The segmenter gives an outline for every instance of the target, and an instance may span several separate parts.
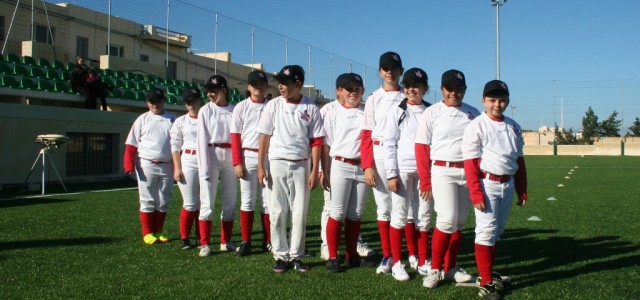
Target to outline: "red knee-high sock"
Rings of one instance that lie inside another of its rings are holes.
[[[230,242],[231,242],[232,233],[233,225],[234,221],[222,221],[220,237],[221,244],[226,244]]]
[[[435,228],[433,233],[432,240],[432,256],[431,265],[432,269],[442,270],[443,260],[451,239],[451,235],[443,232]]]
[[[378,221],[378,226],[381,243],[381,247],[383,254],[384,257],[390,257],[391,255],[390,240],[389,231],[390,225],[390,221]]]
[[[447,251],[445,255],[444,268],[445,272],[448,271],[456,266],[461,240],[461,231],[457,231],[452,234]]]
[[[492,281],[492,269],[493,261],[492,250],[492,246],[488,246],[477,244],[475,244],[475,255],[478,272],[481,277],[481,285],[485,284]]]
[[[242,239],[243,243],[245,241],[249,243],[250,245],[251,241],[251,235],[253,226],[254,216],[254,212],[252,211],[246,211],[240,210],[240,223]]]
[[[263,237],[263,243],[269,243],[271,242],[270,233],[270,219],[269,214],[262,213],[261,216],[262,229]]]
[[[200,238],[200,245],[204,246],[205,245],[209,245],[210,243],[210,239],[212,228],[212,221],[210,220],[199,220],[198,224],[199,226]]]
[[[417,232],[414,223],[407,223],[405,227],[405,238],[407,246],[408,253],[410,256],[414,256],[417,254],[416,251]]]
[[[140,211],[139,214],[141,225],[142,231],[142,235],[144,236],[150,233],[153,233],[154,219],[154,213],[149,213]]]
[[[341,235],[342,223],[330,217],[329,218],[326,226],[326,230],[327,244],[330,258],[337,258],[337,252],[339,245],[340,237]]]
[[[419,265],[421,266],[426,263],[426,262],[428,258],[428,248],[429,232],[428,230],[426,231],[419,231],[418,233],[419,235],[417,244],[418,250],[418,257]]]
[[[390,237],[390,241],[391,253],[393,260],[394,265],[397,262],[401,260],[402,256],[402,235],[404,231],[404,229],[398,229],[392,226],[390,226],[390,231],[389,229]]]
[[[357,250],[357,245],[360,232],[361,222],[358,220],[354,220],[346,219],[345,224],[345,233],[346,245],[347,259],[355,258],[359,257]]]
[[[166,217],[166,212],[155,211],[154,214],[154,223],[153,232],[156,233],[162,233],[163,229],[164,222]]]
[[[181,210],[180,214],[179,225],[179,230],[181,235],[181,239],[187,239],[189,238],[189,234],[191,230],[191,226],[194,220],[190,219],[191,213],[183,207]]]

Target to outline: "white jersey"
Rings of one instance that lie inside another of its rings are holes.
[[[236,105],[233,111],[232,115],[230,131],[232,134],[236,133],[241,134],[242,148],[258,149],[259,143],[259,133],[257,130],[258,123],[262,112],[267,102],[266,101],[262,103],[252,101],[251,98],[247,98]]]
[[[165,110],[164,114],[158,115],[151,112],[144,113],[137,118],[130,131],[126,140],[126,144],[137,147],[139,157],[150,161],[167,162],[172,161],[170,138],[170,132],[172,125],[176,118],[174,114]]]
[[[342,106],[340,102],[336,100],[330,102],[324,105],[320,110],[321,117],[324,119],[327,113],[334,108]]]
[[[513,120],[505,116],[503,121],[492,120],[485,112],[481,116],[475,119],[469,124],[465,130],[462,145],[462,152],[464,160],[481,158],[480,169],[496,175],[514,175],[518,169],[517,158],[523,155],[523,141],[521,127]]]
[[[464,130],[473,119],[480,115],[480,112],[475,108],[465,103],[460,106],[448,106],[442,101],[427,108],[419,121],[415,141],[416,143],[430,145],[430,154],[431,160],[454,161],[462,161],[463,159],[461,148],[462,138]]]
[[[188,113],[182,116],[177,118],[172,127],[170,132],[171,136],[171,152],[186,150],[184,149],[196,149],[197,123],[198,118],[191,117]]]
[[[386,91],[381,87],[370,95],[367,99],[365,105],[365,109],[362,129],[372,131],[371,140],[382,140],[384,137],[384,131],[385,121],[388,113],[391,108],[398,105],[404,98],[403,90],[395,91]]]
[[[230,135],[231,113],[233,109],[233,105],[223,106],[219,106],[214,103],[209,102],[200,109],[198,113],[197,130],[197,140],[196,144],[198,164],[204,167],[199,167],[200,177],[209,178],[209,168],[210,156],[209,145],[218,144],[230,144],[231,140]]]
[[[310,139],[324,136],[322,120],[319,112],[319,108],[307,97],[303,96],[300,103],[287,103],[285,98],[280,96],[267,103],[261,116],[257,129],[259,133],[270,135],[269,160],[277,159],[294,160],[308,159],[310,151]]]
[[[325,144],[331,147],[329,155],[332,157],[340,157],[350,159],[360,159],[361,127],[361,123],[364,113],[364,104],[360,103],[359,107],[353,108],[347,108],[336,101],[338,105],[329,110],[324,117],[325,140]]]
[[[417,172],[417,165],[415,155],[415,142],[416,130],[418,126],[418,121],[427,107],[423,104],[415,105],[407,101],[405,110],[398,105],[390,108],[386,120],[385,133],[383,141],[383,145],[385,156],[385,166],[387,179],[399,176],[399,173]]]

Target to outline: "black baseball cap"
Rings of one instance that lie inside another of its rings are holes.
[[[151,103],[165,102],[165,95],[162,89],[155,87],[147,93],[146,98],[147,101]]]
[[[458,70],[452,69],[443,73],[442,77],[441,84],[442,87],[449,86],[455,86],[466,87],[466,82],[464,73]]]
[[[483,97],[485,97],[490,94],[494,96],[500,96],[509,95],[509,91],[508,87],[506,83],[500,80],[491,80],[485,85],[483,93]]]
[[[412,84],[417,84],[415,83],[423,84],[428,86],[428,78],[427,73],[423,70],[419,68],[411,68],[404,73],[402,80],[403,85]]]
[[[281,69],[279,73],[275,76],[276,80],[280,83],[287,82],[294,82],[298,80],[304,83],[305,72],[303,68],[299,65],[287,65]]]
[[[402,65],[402,61],[400,55],[395,52],[390,51],[384,53],[380,56],[379,63],[379,68],[392,69],[396,67],[403,68]]]
[[[268,79],[266,74],[264,71],[258,70],[254,70],[248,74],[247,82],[248,84],[259,83],[268,83]]]
[[[344,73],[339,76],[336,80],[336,88],[345,88],[350,85],[354,84],[358,86],[363,87],[363,84],[361,76],[355,73]]]
[[[199,89],[195,87],[189,87],[183,91],[182,96],[183,102],[188,104],[193,102],[197,102],[202,100],[201,95],[201,93]]]
[[[223,76],[219,75],[212,75],[202,87],[206,90],[210,90],[220,88],[227,88],[227,82],[225,78]]]

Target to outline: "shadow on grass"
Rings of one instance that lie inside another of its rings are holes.
[[[48,240],[36,240],[20,241],[0,242],[0,251],[14,250],[38,248],[44,248],[66,246],[78,246],[95,245],[112,243],[123,239],[104,237],[84,237],[82,238],[54,239]]]
[[[68,199],[44,198],[28,198],[24,199],[20,199],[0,200],[0,208],[4,208],[24,206],[32,205],[45,204],[62,203],[66,202],[73,201]]]

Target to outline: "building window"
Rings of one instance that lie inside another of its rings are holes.
[[[149,56],[147,55],[141,54],[140,57],[140,61],[145,62],[149,62]]]
[[[71,138],[71,142],[68,143],[66,157],[66,176],[90,175],[111,174],[118,170],[118,162],[117,157],[120,157],[117,149],[118,134],[90,133],[67,133],[67,136]]]
[[[106,52],[112,56],[120,57],[124,57],[124,47],[115,45],[108,45],[104,48],[107,50],[111,50],[109,51]]]
[[[77,39],[77,51],[76,55],[82,57],[86,59],[88,58],[89,48],[88,50],[89,44],[89,39],[87,38],[78,36]]]
[[[36,25],[35,30],[35,41],[38,42],[42,43],[53,44],[53,43],[55,36],[55,28],[51,27],[51,34],[50,34],[48,26],[38,25]]]
[[[0,41],[4,41],[5,39],[5,18],[4,16],[0,16]]]

